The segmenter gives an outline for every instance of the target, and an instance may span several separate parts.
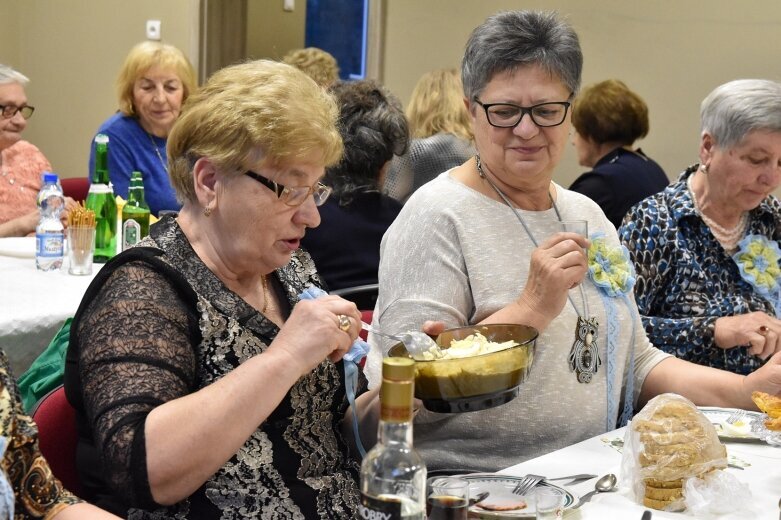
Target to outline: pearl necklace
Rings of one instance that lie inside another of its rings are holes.
[[[687,180],[687,187],[690,193],[695,211],[709,228],[712,234],[727,252],[734,251],[737,247],[738,242],[743,238],[748,224],[748,212],[743,212],[737,225],[731,229],[725,228],[703,213],[700,208],[694,191],[692,185],[693,174]]]

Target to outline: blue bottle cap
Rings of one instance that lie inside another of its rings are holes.
[[[58,175],[54,173],[50,172],[44,172],[43,175],[43,182],[46,183],[57,183],[58,181]]]

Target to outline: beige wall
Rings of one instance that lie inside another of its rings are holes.
[[[0,12],[4,27],[0,34],[0,62],[12,65],[31,79],[27,92],[29,103],[37,108],[24,135],[26,139],[39,146],[62,177],[84,176],[88,174],[88,158],[91,139],[100,124],[118,108],[113,84],[119,68],[130,47],[145,38],[145,23],[147,19],[161,19],[162,40],[181,48],[197,66],[199,0],[0,0]]]
[[[650,3],[630,0],[526,0],[521,7],[556,9],[567,17],[579,33],[585,57],[584,85],[610,77],[620,78],[645,98],[651,110],[651,133],[640,145],[674,177],[686,165],[697,160],[699,102],[714,86],[737,77],[762,77],[781,80],[778,50],[781,46],[781,3],[776,0],[755,0],[747,4],[726,0],[656,0]],[[32,79],[27,96],[37,109],[25,137],[41,147],[63,177],[85,175],[90,139],[101,122],[117,108],[112,84],[128,48],[144,38],[145,19],[161,19],[163,39],[182,48],[195,63],[197,56],[199,0],[0,0],[0,13],[5,23],[0,35],[0,62],[13,64]],[[380,57],[380,78],[406,103],[418,76],[433,68],[458,66],[465,41],[475,25],[497,10],[521,8],[515,0],[383,0],[383,51]],[[282,0],[248,0],[247,27],[247,55],[254,58],[279,58],[289,50],[304,46],[305,0],[296,0],[293,13],[282,11]],[[567,186],[581,171],[570,147],[555,178]]]
[[[283,11],[283,0],[248,0],[247,25],[247,57],[255,59],[267,58],[272,59],[281,59],[288,51],[304,47],[305,37],[306,0],[295,0],[295,7],[293,12]]]
[[[557,10],[568,17],[580,36],[585,59],[583,81],[587,84],[613,77],[622,79],[648,102],[651,120],[651,134],[639,145],[663,166],[672,179],[686,166],[698,160],[699,102],[718,84],[741,77],[781,78],[779,51],[781,47],[781,2],[774,0],[739,2],[731,0],[657,0],[650,2],[630,0],[527,0],[522,3],[510,0],[389,0],[386,7],[385,38],[382,73],[384,82],[406,102],[417,79],[425,72],[433,68],[458,66],[466,40],[472,29],[489,15],[500,10],[524,8]],[[570,146],[555,179],[567,187],[582,171]]]

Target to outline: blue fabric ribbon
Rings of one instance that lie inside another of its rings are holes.
[[[619,417],[617,410],[618,404],[613,391],[616,385],[621,386],[623,370],[617,370],[616,361],[620,329],[616,298],[609,295],[601,289],[599,292],[606,310],[607,328],[607,408],[606,431],[610,431],[618,427],[625,426],[631,418],[633,413],[633,397],[635,354],[635,320],[633,319],[631,302],[627,294],[622,294],[621,298],[627,307],[632,325],[630,347],[629,369],[624,396],[624,405]],[[618,417],[618,424],[613,423]]]
[[[359,364],[368,354],[370,350],[369,344],[359,338],[354,341],[348,352],[344,355],[343,360],[345,379],[345,386],[346,396],[352,409],[353,421],[353,428],[356,444],[362,458],[367,454],[361,442],[357,417],[357,409],[355,405],[356,391],[360,369]],[[310,300],[319,298],[328,294],[328,293],[316,286],[310,285],[299,296],[299,300]]]

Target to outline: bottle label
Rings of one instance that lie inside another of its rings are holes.
[[[38,233],[36,236],[36,256],[41,257],[62,257],[64,249],[63,246],[63,233]]]
[[[401,519],[402,505],[401,501],[394,497],[375,497],[369,496],[362,492],[361,495],[361,502],[358,506],[358,518],[362,520],[392,520]]]
[[[129,219],[124,222],[122,232],[122,249],[123,251],[135,245],[139,242],[141,233],[141,225],[133,219]]]

